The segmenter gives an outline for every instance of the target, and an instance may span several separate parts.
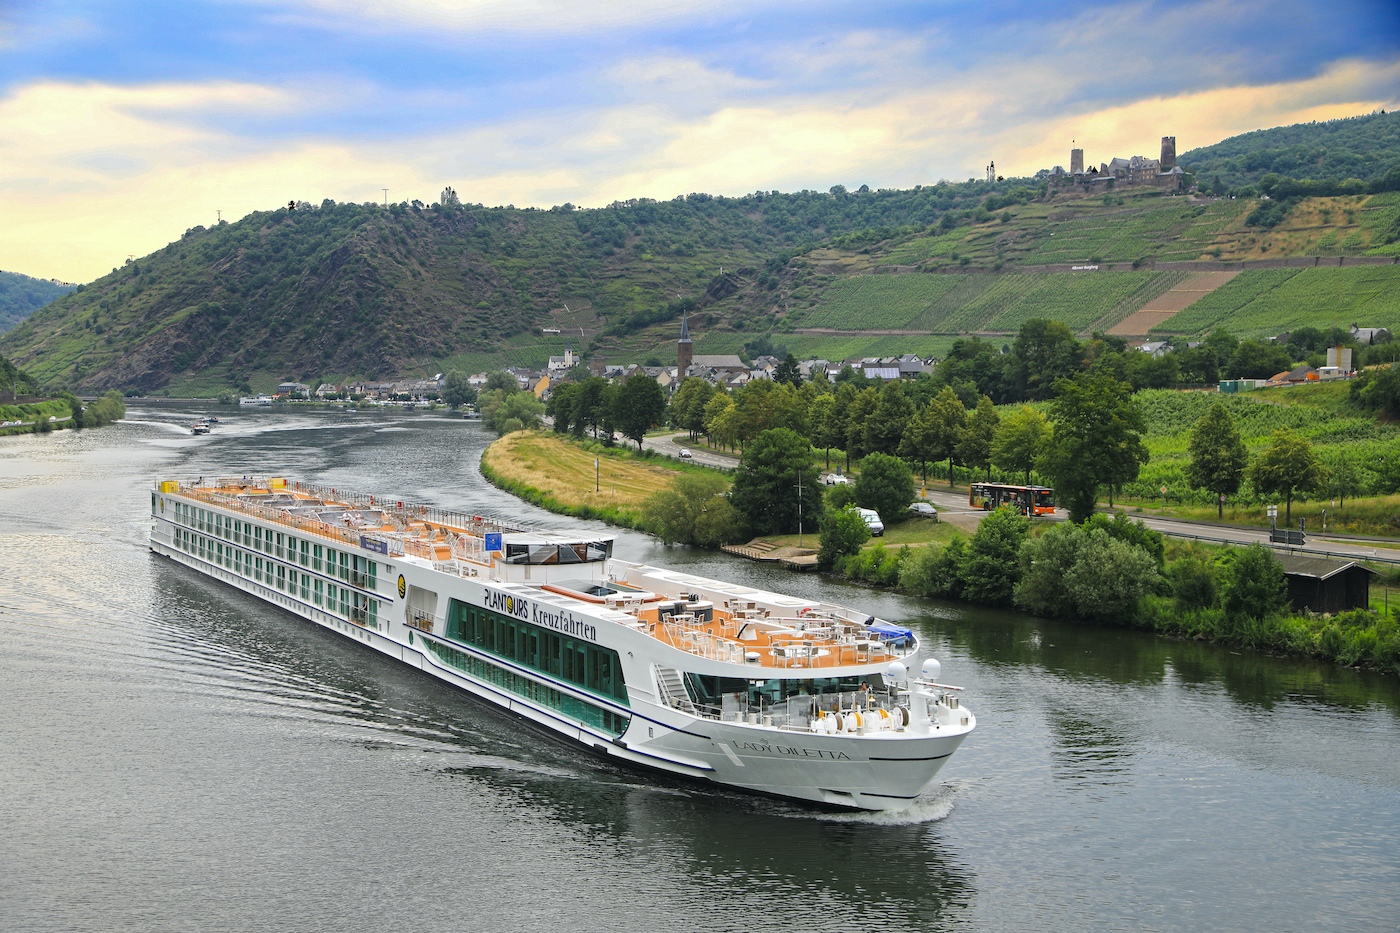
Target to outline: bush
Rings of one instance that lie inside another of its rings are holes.
[[[1021,578],[1014,590],[1016,604],[1031,611],[1061,617],[1075,617],[1101,621],[1127,622],[1136,616],[1138,600],[1149,591],[1157,576],[1156,564],[1145,549],[1113,537],[1101,528],[1078,527],[1067,523],[1049,529],[1039,540],[1026,541],[1020,552]]]
[[[1180,559],[1171,567],[1168,575],[1174,590],[1176,606],[1183,611],[1187,611],[1211,607],[1216,604],[1217,596],[1215,577],[1212,566],[1207,562],[1197,557],[1191,556]]]
[[[829,570],[837,566],[840,558],[858,553],[863,545],[871,536],[869,528],[859,514],[850,508],[828,509],[823,515],[820,525],[820,541],[818,557],[818,568],[824,570]]]
[[[964,595],[969,601],[993,605],[1011,604],[1014,587],[1019,577],[1018,553],[1029,532],[1030,521],[1012,508],[1004,507],[993,512],[981,521],[972,539],[961,575]]]
[[[914,481],[909,466],[899,458],[880,453],[871,453],[861,461],[861,472],[854,484],[855,503],[864,508],[875,509],[887,524],[903,518],[906,507],[914,500]]]
[[[1231,559],[1226,575],[1226,581],[1221,594],[1222,605],[1227,616],[1232,620],[1246,617],[1260,619],[1276,614],[1283,609],[1286,598],[1286,585],[1282,568],[1269,550],[1258,542],[1245,547],[1233,549],[1226,553]]]
[[[962,595],[962,574],[968,555],[967,537],[956,533],[946,546],[930,543],[922,549],[913,552],[901,566],[899,584],[902,589],[917,595],[929,597],[958,598]]]

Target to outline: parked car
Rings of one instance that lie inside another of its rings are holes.
[[[938,521],[938,513],[935,507],[925,501],[914,501],[908,508],[909,512],[921,517],[927,517]]]
[[[870,531],[871,535],[876,537],[883,536],[885,528],[883,523],[878,513],[874,509],[856,508],[856,511],[865,522]]]
[[[827,474],[823,479],[824,484],[828,486],[848,485],[849,481],[846,477],[839,474]]]

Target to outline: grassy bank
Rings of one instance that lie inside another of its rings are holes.
[[[481,469],[484,476],[497,487],[550,511],[630,527],[639,527],[642,503],[654,493],[667,487],[679,473],[706,469],[647,453],[594,443],[567,440],[553,434],[523,431],[506,435],[492,444],[482,456]]]
[[[1392,602],[1385,588],[1400,583],[1393,571],[1381,569],[1382,577],[1372,587],[1370,608],[1334,614],[1296,613],[1289,609],[1254,613],[1227,610],[1224,594],[1239,548],[1169,540],[1163,542],[1163,560],[1155,572],[1149,568],[1140,594],[1114,611],[1088,621],[1275,654],[1305,657],[1400,674],[1400,594]],[[1016,533],[979,541],[978,535],[967,538],[956,532],[951,539],[922,545],[876,544],[838,562],[837,576],[918,596],[1009,606],[1013,589],[1026,571],[1026,542],[1044,535],[1052,526],[1036,525]],[[1085,621],[1074,615],[1061,615],[1068,621]]]

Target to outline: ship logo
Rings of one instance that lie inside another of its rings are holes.
[[[404,577],[402,574],[398,576],[397,585],[398,595],[400,599],[404,598],[406,594],[406,582]]]
[[[506,608],[508,613],[514,614],[514,601],[512,596],[506,596]]]

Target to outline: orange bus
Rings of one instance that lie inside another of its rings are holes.
[[[1006,504],[1016,508],[1023,514],[1034,516],[1054,514],[1055,508],[1053,489],[1047,487],[1014,485],[994,483],[972,483],[969,492],[969,505],[986,510],[994,510]]]

